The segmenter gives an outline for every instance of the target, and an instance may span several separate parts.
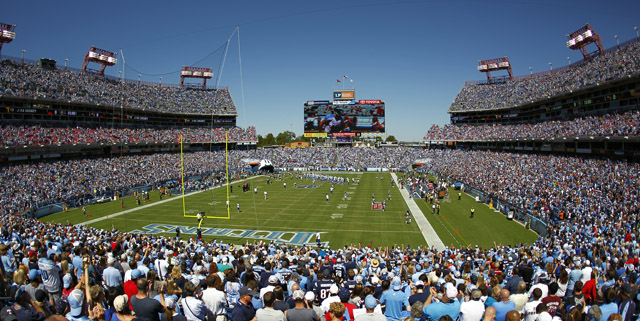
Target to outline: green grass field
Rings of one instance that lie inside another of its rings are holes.
[[[315,243],[315,230],[322,232],[321,240],[333,248],[360,243],[364,246],[427,245],[415,221],[409,225],[405,224],[406,204],[397,188],[391,188],[391,174],[385,173],[382,180],[376,178],[380,174],[366,173],[322,173],[326,175],[359,178],[360,184],[336,185],[328,203],[324,196],[330,192],[331,183],[316,180],[317,188],[294,188],[294,182],[299,186],[312,184],[311,179],[297,180],[290,174],[286,174],[287,190],[283,186],[283,181],[271,178],[272,184],[267,185],[267,176],[250,177],[251,191],[242,193],[241,185],[245,182],[235,182],[230,197],[230,219],[222,219],[210,217],[227,217],[226,203],[227,195],[225,187],[186,195],[184,201],[187,215],[193,216],[198,212],[205,211],[208,217],[204,219],[201,227],[205,240],[215,239],[237,244],[257,240],[274,240],[287,243]],[[196,218],[183,216],[183,200],[179,194],[160,201],[158,192],[151,192],[151,201],[137,205],[134,197],[126,197],[123,210],[120,200],[87,207],[87,216],[83,215],[81,209],[74,209],[44,217],[43,221],[76,224],[98,219],[89,225],[97,228],[144,232],[174,236],[176,226],[182,226],[182,238],[193,237],[198,225]],[[415,200],[444,243],[458,247],[477,244],[482,247],[493,246],[494,241],[499,244],[531,243],[537,236],[517,223],[506,219],[503,214],[495,213],[485,205],[477,203],[466,195],[458,202],[457,191],[451,193],[451,203],[443,202],[439,215],[432,215],[430,205],[423,200]],[[392,199],[386,202],[386,211],[371,209],[371,193],[375,194],[377,202],[386,199],[390,189]],[[474,220],[468,219],[470,206],[475,206],[476,214]],[[268,199],[264,200],[264,191],[268,191]],[[255,186],[259,189],[257,195],[252,191]],[[240,204],[240,214],[236,208],[236,203]],[[346,190],[348,199],[343,199]]]

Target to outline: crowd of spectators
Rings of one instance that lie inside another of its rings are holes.
[[[615,214],[626,216],[638,215],[640,201],[636,191],[640,190],[640,168],[638,164],[618,161],[547,155],[519,154],[481,151],[430,150],[402,147],[388,148],[351,148],[267,149],[231,151],[229,156],[231,172],[242,172],[250,168],[249,160],[271,160],[275,167],[285,170],[299,169],[314,170],[325,168],[352,170],[362,170],[368,168],[408,168],[418,159],[431,159],[424,168],[431,172],[472,187],[548,222],[562,213],[563,218],[588,217],[600,218]],[[2,166],[0,170],[3,186],[1,191],[0,206],[10,213],[20,213],[46,204],[64,202],[91,194],[107,194],[139,186],[155,186],[161,182],[176,180],[180,177],[180,154],[162,153],[151,155],[127,156],[28,163]],[[209,176],[223,169],[225,164],[225,151],[185,153],[185,175]]]
[[[463,87],[449,107],[449,111],[460,111],[494,109],[512,107],[545,99],[563,93],[577,90],[584,87],[601,83],[613,79],[636,74],[640,72],[640,41],[636,41],[625,46],[596,57],[580,65],[557,71],[552,71],[531,77],[510,80],[504,83],[488,84],[470,84]]]
[[[399,169],[409,167],[415,159],[419,158],[423,154],[420,149],[401,147],[388,148],[348,147],[338,149],[330,148],[294,149],[285,150],[275,149],[263,149],[252,152],[256,158],[265,159],[269,159],[279,167],[288,169],[297,168],[303,168],[309,170],[318,170],[324,168],[341,168],[353,170],[361,170],[365,168],[380,168]]]
[[[236,108],[228,89],[216,89],[204,90],[141,84],[140,83],[111,80],[93,73],[85,73],[66,70],[47,70],[34,65],[16,63],[8,60],[0,61],[0,95],[59,100],[73,102],[139,109],[150,111],[178,113],[211,114],[237,114]]]
[[[67,160],[31,163],[2,167],[1,172],[3,190],[0,199],[0,205],[7,213],[19,213],[29,210],[36,210],[39,206],[101,195],[112,195],[117,191],[127,190],[139,186],[153,186],[160,183],[179,179],[181,175],[180,154],[160,153],[159,154]],[[224,152],[198,152],[184,154],[184,176],[210,176],[223,169],[225,165]],[[232,170],[241,170],[240,164],[234,162],[230,165]]]
[[[16,165],[6,165],[0,168],[0,176],[3,182],[0,194],[0,206],[10,213],[20,213],[46,205],[102,195],[112,195],[116,192],[130,189],[139,186],[156,186],[163,182],[177,180],[181,177],[180,154],[160,153],[151,155],[124,156],[28,163]],[[300,168],[342,167],[353,169],[361,169],[367,167],[406,167],[410,165],[412,157],[420,154],[419,150],[406,148],[388,149],[343,149],[339,151],[331,148],[316,148],[312,149],[291,149],[231,150],[229,157],[230,172],[241,172],[250,168],[249,163],[242,160],[261,159],[271,160],[276,167],[289,169]],[[203,176],[208,177],[225,169],[225,151],[219,151],[190,153],[184,154],[185,176]]]
[[[8,306],[2,309],[3,316],[14,314],[20,320],[42,320],[47,316],[63,320],[130,320],[134,318],[151,320],[312,321],[330,320],[381,321],[521,320],[530,321],[566,320],[634,321],[638,314],[638,277],[640,246],[637,242],[637,230],[623,214],[604,212],[598,216],[575,216],[552,227],[548,237],[541,237],[532,245],[433,249],[426,247],[365,247],[352,245],[331,249],[308,244],[300,246],[247,241],[239,245],[160,235],[138,234],[96,229],[88,226],[47,223],[15,215],[0,216],[1,293],[9,298]]]
[[[613,114],[602,116],[591,116],[563,121],[549,121],[532,124],[497,124],[475,125],[458,125],[448,124],[441,127],[435,124],[429,129],[424,138],[426,140],[492,140],[533,138],[534,139],[551,139],[567,137],[588,137],[593,136],[597,137],[612,136],[640,136],[640,111],[630,111],[623,114]]]
[[[617,224],[624,221],[637,222],[640,214],[640,196],[637,192],[640,188],[640,164],[629,162],[575,157],[482,151],[432,150],[426,156],[433,160],[427,164],[427,170],[457,182],[463,182],[467,190],[474,188],[519,208],[547,222],[551,222],[558,218],[587,220],[582,227],[588,229],[599,229],[611,222],[612,217],[619,220]]]
[[[174,128],[166,129],[144,128],[116,128],[62,127],[22,126],[6,125],[0,127],[0,134],[3,138],[0,146],[44,145],[100,143],[118,144],[129,143],[179,143],[181,134],[184,142],[224,142],[226,132],[230,142],[244,142],[248,141],[257,142],[257,137],[255,127],[251,126],[245,129],[236,127],[232,128]]]

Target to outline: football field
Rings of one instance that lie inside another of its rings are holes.
[[[87,206],[87,216],[83,215],[80,208],[43,217],[43,221],[74,224],[87,223],[94,227],[110,230],[114,228],[126,232],[159,234],[173,237],[178,227],[182,238],[194,237],[198,226],[198,221],[194,216],[199,212],[207,213],[201,224],[203,238],[237,244],[259,240],[290,244],[315,244],[316,231],[321,232],[321,240],[324,245],[336,248],[347,245],[378,246],[409,245],[413,247],[427,245],[419,227],[413,219],[409,225],[405,223],[405,214],[408,208],[397,187],[392,186],[390,174],[367,173],[323,172],[319,174],[331,177],[343,177],[360,183],[340,184],[319,179],[299,178],[303,173],[292,172],[279,176],[257,176],[233,183],[233,192],[229,193],[229,211],[226,206],[227,188],[221,187],[189,194],[183,199],[181,195],[166,196],[160,201],[158,191],[151,192],[151,201],[137,205],[134,197],[125,197],[123,209],[120,200]],[[458,202],[457,191],[452,193],[452,202],[443,202],[439,215],[431,214],[430,204],[420,199],[415,200],[418,205],[445,245],[459,247],[474,245],[485,247],[502,244],[532,243],[537,236],[514,221],[509,221],[501,213],[495,213],[485,205],[476,202],[466,194]],[[372,193],[378,202],[386,201],[385,210],[372,208]],[[470,206],[476,207],[475,219],[468,219]],[[243,183],[250,183],[249,191],[242,192]],[[335,191],[330,192],[332,184]]]

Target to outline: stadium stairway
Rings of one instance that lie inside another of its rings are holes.
[[[410,211],[415,221],[420,229],[423,236],[428,245],[435,247],[438,251],[442,251],[446,248],[444,244],[439,237],[423,213],[405,188],[400,188],[400,192]],[[398,182],[397,177],[395,173],[390,173],[393,179],[396,186],[400,186]]]

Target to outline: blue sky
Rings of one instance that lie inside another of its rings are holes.
[[[3,47],[2,54],[20,57],[22,48],[27,50],[25,57],[31,59],[45,57],[57,60],[61,66],[68,57],[70,66],[80,68],[85,53],[91,45],[111,51],[123,50],[127,62],[126,77],[134,80],[141,71],[143,80],[157,82],[163,73],[163,83],[179,83],[179,68],[205,58],[197,66],[214,68],[217,76],[223,51],[213,52],[225,43],[235,28],[239,26],[240,51],[236,33],[231,40],[220,84],[229,87],[239,112],[238,126],[255,125],[259,134],[275,133],[292,129],[299,136],[303,127],[303,103],[308,100],[329,100],[337,79],[347,74],[353,81],[357,99],[381,99],[386,101],[386,133],[406,141],[419,141],[431,124],[449,123],[448,107],[466,80],[484,79],[484,75],[476,70],[477,60],[509,56],[515,75],[528,74],[530,65],[535,72],[549,69],[549,61],[556,68],[567,64],[567,56],[575,63],[582,55],[567,48],[565,35],[589,23],[601,35],[604,47],[615,46],[615,34],[624,42],[636,36],[634,27],[640,25],[640,1],[389,1],[335,0],[321,1],[240,1],[69,1],[61,2],[11,1],[3,5],[0,21],[16,25],[17,39]],[[109,67],[108,74],[118,75],[116,67]]]

